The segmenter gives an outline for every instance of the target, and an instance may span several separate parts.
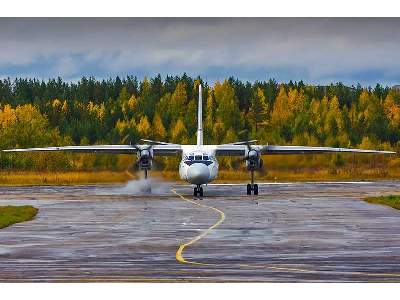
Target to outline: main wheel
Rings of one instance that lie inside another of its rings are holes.
[[[203,197],[203,189],[201,186],[199,189],[199,196],[202,197]]]
[[[254,184],[253,191],[254,189],[254,195],[258,195],[258,184]]]
[[[247,195],[251,195],[251,185],[249,184],[247,184]]]
[[[195,187],[194,190],[194,196],[196,197],[198,193],[197,187]]]

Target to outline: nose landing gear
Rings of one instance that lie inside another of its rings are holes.
[[[194,195],[195,197],[200,196],[198,197],[203,197],[203,187],[202,189],[201,185],[197,185],[194,189]]]
[[[252,184],[254,185],[248,184],[247,185],[247,195],[251,195],[253,190],[254,194],[254,195],[258,195],[258,184]]]
[[[254,184],[254,170],[251,170],[251,183],[249,184],[247,184],[247,195],[251,195],[253,191],[254,196],[255,195],[258,195],[258,184]]]

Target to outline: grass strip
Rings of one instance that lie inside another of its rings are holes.
[[[34,207],[29,205],[21,206],[14,206],[8,205],[10,206],[0,206],[0,229],[3,228],[7,227],[13,224],[31,220],[37,215],[38,211],[38,209]]]
[[[364,199],[366,202],[374,204],[386,205],[396,209],[400,209],[400,195],[388,195],[388,196],[368,197]]]

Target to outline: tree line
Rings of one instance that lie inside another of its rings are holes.
[[[327,86],[306,84],[302,81],[296,82],[279,83],[273,79],[265,81],[245,82],[232,77],[209,85],[200,77],[192,78],[184,74],[180,76],[157,76],[140,80],[133,76],[103,80],[84,77],[77,82],[66,82],[59,78],[45,81],[36,79],[0,79],[0,149],[21,147],[54,146],[58,145],[121,144],[137,143],[140,137],[177,143],[196,143],[198,84],[203,84],[204,142],[209,144],[231,142],[242,140],[257,139],[264,144],[299,145],[388,149],[398,149],[400,136],[400,91],[379,85],[374,87],[346,86],[341,83],[331,84]],[[127,162],[122,158],[106,155],[78,155],[54,153],[29,155],[0,155],[1,168],[30,169],[57,169],[120,168]],[[173,159],[164,159],[162,168],[167,168],[177,162]],[[225,159],[222,164],[227,168],[232,167],[231,160]]]

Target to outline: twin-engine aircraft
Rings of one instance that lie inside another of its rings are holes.
[[[130,145],[103,145],[81,146],[68,146],[2,150],[5,152],[31,152],[54,151],[63,151],[83,153],[135,154],[138,158],[137,162],[139,169],[143,170],[147,179],[147,172],[151,169],[153,157],[158,156],[170,156],[180,154],[182,155],[182,159],[179,165],[179,170],[180,178],[194,185],[194,197],[203,196],[203,189],[202,185],[206,185],[218,177],[218,164],[217,157],[222,156],[235,156],[242,157],[245,161],[247,169],[251,174],[251,181],[247,186],[247,195],[258,195],[259,191],[258,185],[254,181],[254,172],[262,167],[263,164],[262,155],[280,154],[311,154],[340,152],[394,154],[396,152],[371,150],[342,148],[320,147],[296,146],[256,145],[256,140],[217,145],[203,145],[203,138],[202,110],[202,88],[199,84],[198,115],[197,145],[185,145],[141,139],[144,144]]]

